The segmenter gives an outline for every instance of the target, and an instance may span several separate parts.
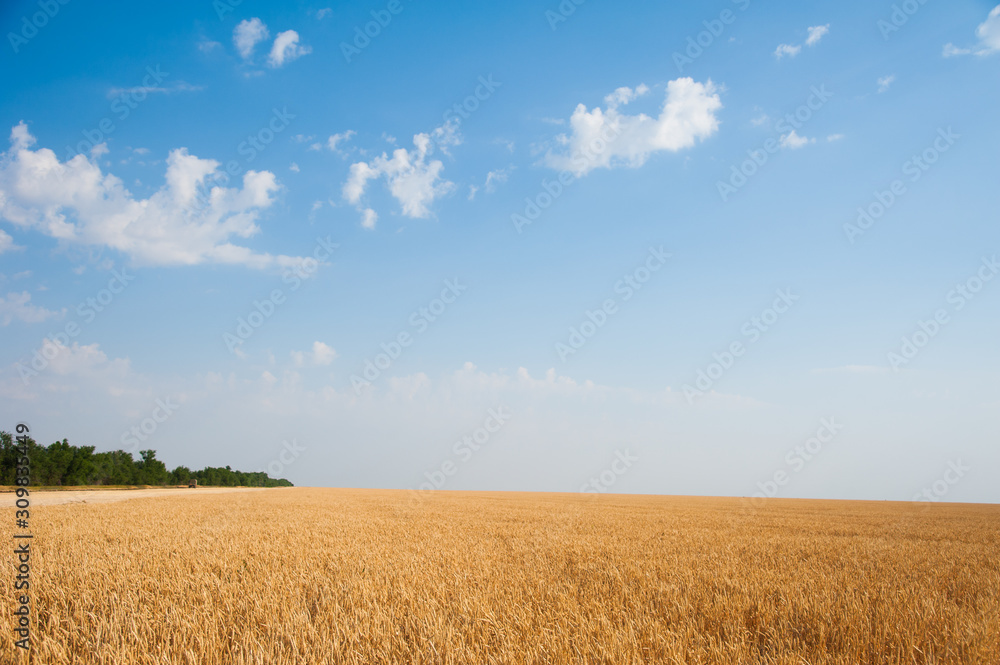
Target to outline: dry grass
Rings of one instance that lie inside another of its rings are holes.
[[[738,500],[646,497],[478,493],[438,493],[414,505],[403,492],[295,489],[143,499],[114,504],[48,506],[33,511],[35,663],[187,663],[193,665],[333,663],[552,663],[859,664],[1000,663],[1000,506],[935,505],[920,511],[910,504],[772,500],[759,511],[747,511]],[[0,658],[13,662],[11,615],[0,612]],[[0,556],[2,579],[13,578],[12,555]],[[11,543],[12,509],[0,535]]]

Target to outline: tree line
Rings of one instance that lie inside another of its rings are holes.
[[[141,450],[139,459],[134,459],[131,453],[120,450],[97,453],[94,446],[73,446],[65,439],[46,446],[39,445],[29,437],[28,442],[28,456],[30,464],[30,486],[132,485],[173,485],[186,484],[192,479],[196,479],[199,485],[231,487],[268,487],[293,486],[288,480],[271,478],[265,472],[245,472],[233,470],[228,466],[222,468],[210,467],[194,471],[185,466],[179,466],[171,471],[157,458],[154,450]],[[9,432],[0,432],[0,485],[14,485],[17,461],[21,454],[18,444]]]

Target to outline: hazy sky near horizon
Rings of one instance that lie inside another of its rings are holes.
[[[132,3],[4,2],[0,86],[0,430],[25,420],[42,444],[61,438],[102,450],[154,448],[168,466],[232,465],[318,486],[623,492],[908,500],[920,494],[947,501],[999,501],[1000,287],[999,167],[1000,7],[991,2],[674,3],[521,1],[501,3],[183,1],[139,8]]]

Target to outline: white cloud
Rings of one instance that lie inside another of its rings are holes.
[[[116,359],[109,361],[107,355],[99,349],[99,344],[81,345],[73,341],[72,346],[65,346],[59,342],[46,339],[43,345],[48,344],[53,344],[60,350],[51,361],[47,369],[58,375],[65,376],[75,375],[92,376],[95,371],[102,372],[112,369],[117,373],[124,374],[128,372],[130,362],[126,359]]]
[[[453,120],[429,133],[414,135],[412,151],[402,148],[395,149],[390,157],[384,153],[369,162],[357,162],[351,165],[348,179],[343,186],[342,195],[349,203],[360,206],[369,181],[384,178],[392,195],[400,204],[404,215],[414,218],[427,218],[430,214],[429,206],[438,198],[452,191],[454,184],[441,178],[443,162],[429,159],[436,149],[448,155],[448,147],[462,142]],[[364,212],[363,226],[373,229],[375,216],[370,208]]]
[[[30,361],[0,368],[0,398],[18,400],[22,402],[46,403],[50,400],[58,401],[63,413],[67,414],[74,408],[79,408],[86,412],[96,408],[108,414],[108,407],[115,408],[117,417],[121,415],[120,408],[135,409],[127,418],[133,419],[146,412],[162,387],[154,388],[133,372],[127,358],[109,359],[97,344],[81,345],[75,342],[68,346],[56,341],[45,339],[36,351],[49,361],[44,369],[33,370]],[[70,404],[79,404],[72,409]],[[180,397],[174,392],[174,399]]]
[[[943,48],[942,52],[942,56],[946,58],[970,54],[973,50],[966,48],[960,48],[948,42]]]
[[[331,347],[324,343],[316,340],[313,345],[312,355],[314,363],[321,366],[330,365],[338,356],[337,352]]]
[[[782,148],[797,149],[811,143],[816,143],[814,138],[801,137],[793,130],[785,135],[781,136],[779,143]]]
[[[834,134],[828,135],[826,140],[829,142],[833,142],[841,140],[845,137],[843,136],[845,135],[837,133],[839,134]]]
[[[990,11],[986,20],[977,27],[976,34],[980,41],[981,49],[978,53],[980,55],[1000,51],[1000,5],[998,5]]]
[[[506,183],[510,173],[515,167],[512,165],[508,167],[488,172],[484,185],[486,193],[493,193],[496,189],[496,183]]]
[[[801,46],[786,44],[780,44],[776,49],[774,54],[778,60],[785,56],[789,57],[795,57],[801,50]]]
[[[329,137],[327,142],[327,146],[331,151],[340,152],[339,145],[348,141],[357,133],[353,130],[347,130],[346,132],[334,134]]]
[[[760,115],[756,117],[751,119],[751,124],[755,126],[761,126],[766,124],[769,120],[769,116],[765,113],[761,113]]]
[[[300,172],[300,168],[297,164],[297,163],[294,162],[290,164],[289,169],[293,172],[297,173]]]
[[[943,48],[942,55],[946,58],[974,53],[979,56],[984,56],[1000,51],[1000,5],[996,5],[989,13],[986,20],[977,27],[975,33],[979,41],[975,48],[960,48],[951,43],[946,44]]]
[[[829,23],[821,26],[813,26],[807,28],[808,34],[806,41],[806,46],[813,46],[819,42],[829,31]]]
[[[252,471],[273,458],[291,423],[309,451],[281,474],[299,485],[414,487],[426,480],[424,472],[452,459],[459,470],[442,489],[579,491],[581,484],[614,460],[616,448],[641,460],[608,491],[746,496],[766,472],[775,441],[800,441],[806,424],[819,422],[809,406],[768,405],[749,397],[711,393],[692,408],[677,387],[633,389],[622,385],[604,385],[544,368],[478,369],[473,364],[445,369],[419,365],[405,375],[389,371],[359,397],[350,387],[349,373],[361,370],[362,358],[350,358],[336,378],[324,367],[307,379],[291,368],[249,363],[230,372],[147,377],[131,369],[129,362],[93,345],[62,350],[55,371],[44,370],[25,387],[15,368],[0,366],[0,401],[12,418],[41,422],[47,441],[69,435],[71,442],[104,441],[105,449],[118,448],[122,431],[149,416],[157,398],[169,398],[181,406],[183,416],[156,432],[153,447],[177,463],[203,465],[198,441],[209,439],[220,443],[212,453],[219,462]],[[900,383],[884,367],[880,373],[815,374],[810,378],[821,386],[846,382],[853,399],[844,409],[885,396],[885,403],[897,404],[926,388],[936,388],[932,377],[913,376]],[[910,497],[907,478],[920,476],[915,462],[896,486],[881,494],[857,494],[857,484],[844,483],[837,467],[810,479],[811,495],[877,499]],[[991,406],[1000,406],[994,385],[983,384],[987,390],[951,420],[966,428],[958,434],[986,447]],[[904,443],[929,427],[915,410],[916,421],[902,434],[888,426],[867,433],[842,451],[857,451],[844,462],[860,466],[894,434]],[[451,445],[484,424],[490,410],[502,411],[507,421],[471,459],[457,456]],[[365,441],[362,446],[309,444],[328,440],[334,425],[341,441]],[[979,501],[996,500],[998,495],[986,479],[979,487]],[[697,446],[664,446],[664,441],[690,439],[694,432]],[[941,398],[922,397],[915,407],[925,412]],[[709,465],[711,474],[684,473]],[[934,453],[948,454],[946,444]],[[199,406],[189,414],[186,404]]]
[[[299,36],[297,32],[293,30],[288,30],[278,34],[274,42],[269,56],[268,63],[272,68],[277,68],[302,56],[311,53],[311,47],[299,45]]]
[[[641,167],[651,154],[662,151],[676,152],[710,136],[718,129],[719,122],[714,113],[722,107],[717,87],[709,80],[702,84],[690,78],[679,78],[668,82],[664,103],[659,116],[654,118],[644,114],[628,115],[620,112],[618,108],[645,94],[649,90],[644,84],[635,89],[620,88],[605,98],[606,110],[596,107],[590,112],[583,103],[577,106],[569,121],[572,132],[569,136],[562,134],[556,138],[564,150],[557,153],[548,150],[544,162],[552,168],[571,171],[579,177],[596,168],[613,168],[618,166]]]
[[[251,19],[241,21],[234,30],[233,37],[234,43],[240,55],[246,60],[250,59],[257,44],[268,38],[269,32],[266,26],[260,19],[255,17]]]
[[[370,208],[365,208],[362,213],[362,227],[371,230],[375,228],[378,217],[376,211]]]
[[[303,352],[295,351],[291,352],[292,361],[296,367],[303,367],[307,362],[316,366],[329,366],[338,356],[337,352],[331,347],[324,343],[319,341],[315,341],[311,352]]]
[[[332,9],[328,7],[326,8],[322,8],[316,11],[315,15],[318,20],[322,20],[328,16],[332,15]]]
[[[22,248],[14,244],[13,238],[3,230],[0,230],[0,254],[10,251],[17,250]]]
[[[883,93],[888,90],[891,85],[895,79],[895,75],[886,75],[888,76],[881,77],[877,79],[878,88],[877,93]]]
[[[469,188],[468,200],[470,201],[474,200],[477,193],[479,189],[479,187],[475,185],[470,185]]]
[[[267,171],[247,171],[242,178],[242,186],[226,187],[218,172],[219,162],[190,155],[184,147],[169,152],[164,184],[146,199],[135,198],[115,175],[103,173],[98,165],[82,154],[62,163],[51,149],[30,149],[36,141],[22,122],[11,130],[12,148],[0,155],[0,217],[24,229],[32,229],[68,244],[109,247],[127,254],[135,265],[190,265],[202,263],[240,264],[256,268],[298,264],[299,258],[256,253],[248,248],[232,244],[232,237],[249,238],[260,232],[256,223],[261,211],[271,206],[279,187],[273,174]]]
[[[37,323],[60,315],[60,312],[48,310],[43,307],[30,304],[31,295],[26,291],[20,293],[9,292],[6,297],[0,296],[0,326],[7,326],[14,320],[29,323]]]
[[[819,43],[822,38],[829,32],[829,24],[807,27],[807,37],[804,44],[811,47]],[[774,55],[779,60],[784,57],[792,58],[799,54],[802,48],[800,45],[786,44],[781,44],[774,50]]]

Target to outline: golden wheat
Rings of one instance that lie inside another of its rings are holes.
[[[31,662],[53,665],[183,663],[193,665],[367,663],[668,663],[812,665],[1000,663],[1000,507],[773,500],[754,510],[739,500],[635,496],[440,492],[415,500],[406,492],[293,488],[244,493],[147,498],[111,504],[46,506],[33,509],[32,609],[36,618]],[[5,662],[27,662],[14,647],[11,612],[0,613],[0,652]],[[13,556],[0,557],[3,580],[14,578]],[[11,544],[13,509],[1,535]]]

